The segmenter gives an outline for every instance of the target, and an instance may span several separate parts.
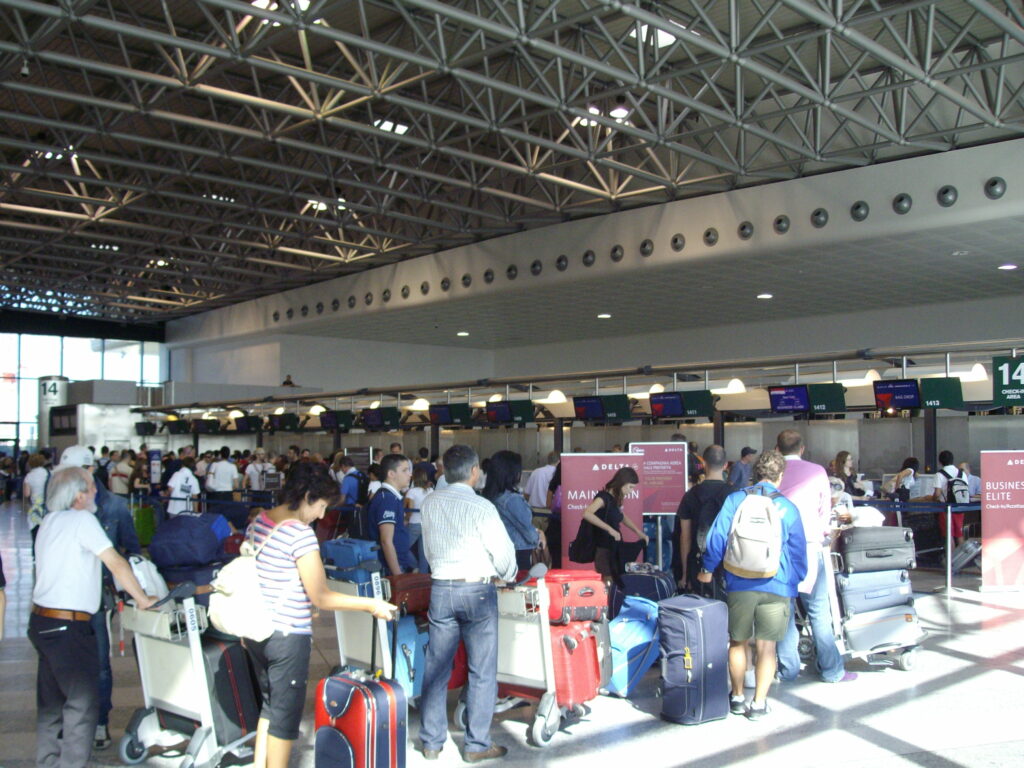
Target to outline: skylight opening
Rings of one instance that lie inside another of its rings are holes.
[[[404,135],[411,128],[408,125],[381,118],[374,121],[373,125],[383,131],[390,132],[400,135]]]
[[[659,28],[654,29],[654,38],[656,47],[660,49],[672,44],[685,33],[698,37],[702,36],[699,33],[676,21],[668,20],[668,23],[679,28],[681,34],[675,34]],[[639,35],[641,40],[645,41],[649,39],[649,30],[652,28],[645,24],[639,24]],[[637,27],[635,27],[629,32],[629,37],[636,39],[638,35]]]

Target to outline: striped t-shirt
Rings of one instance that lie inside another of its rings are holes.
[[[311,527],[297,520],[284,521],[274,530],[275,524],[265,513],[261,513],[252,524],[254,528],[253,540],[257,547],[263,544],[273,530],[273,535],[259,553],[256,561],[261,590],[265,599],[274,611],[274,628],[286,633],[299,634],[312,634],[311,603],[300,579],[296,561],[307,553],[318,550],[318,542]]]

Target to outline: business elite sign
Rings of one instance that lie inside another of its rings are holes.
[[[632,467],[639,475],[641,471],[641,456],[622,453],[598,454],[570,453],[561,456],[562,497],[562,540],[561,545],[562,567],[568,569],[592,569],[594,565],[573,563],[568,557],[568,546],[576,537],[584,511],[594,499],[598,491],[602,490],[622,467]],[[625,499],[622,506],[623,513],[642,531],[642,512],[640,491],[637,487]],[[636,537],[626,526],[620,526],[623,541],[635,541]]]
[[[981,451],[982,505],[982,590],[1024,590],[1024,451]]]

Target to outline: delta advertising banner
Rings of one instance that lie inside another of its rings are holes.
[[[639,442],[630,444],[630,452],[641,456],[640,481],[640,492],[641,508],[643,513],[668,513],[674,515],[687,488],[687,444],[683,442]]]
[[[562,567],[566,569],[592,569],[594,565],[573,563],[568,557],[568,545],[575,539],[584,511],[620,468],[628,466],[634,468],[640,476],[642,456],[624,453],[598,454],[569,453],[561,456],[562,498]],[[632,491],[623,502],[623,513],[642,531],[642,511],[639,487]],[[623,541],[634,541],[638,538],[626,526],[620,526]]]
[[[982,589],[996,591],[1024,590],[1024,451],[981,451],[982,500],[981,505],[982,525]]]

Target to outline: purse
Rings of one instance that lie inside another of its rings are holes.
[[[223,567],[212,583],[208,615],[211,624],[218,630],[227,634],[258,641],[266,640],[274,632],[273,621],[276,610],[288,592],[291,582],[285,586],[272,606],[268,605],[260,586],[256,560],[258,555],[270,540],[280,525],[274,527],[260,546],[255,547],[253,526],[249,538],[241,544],[239,556]]]

